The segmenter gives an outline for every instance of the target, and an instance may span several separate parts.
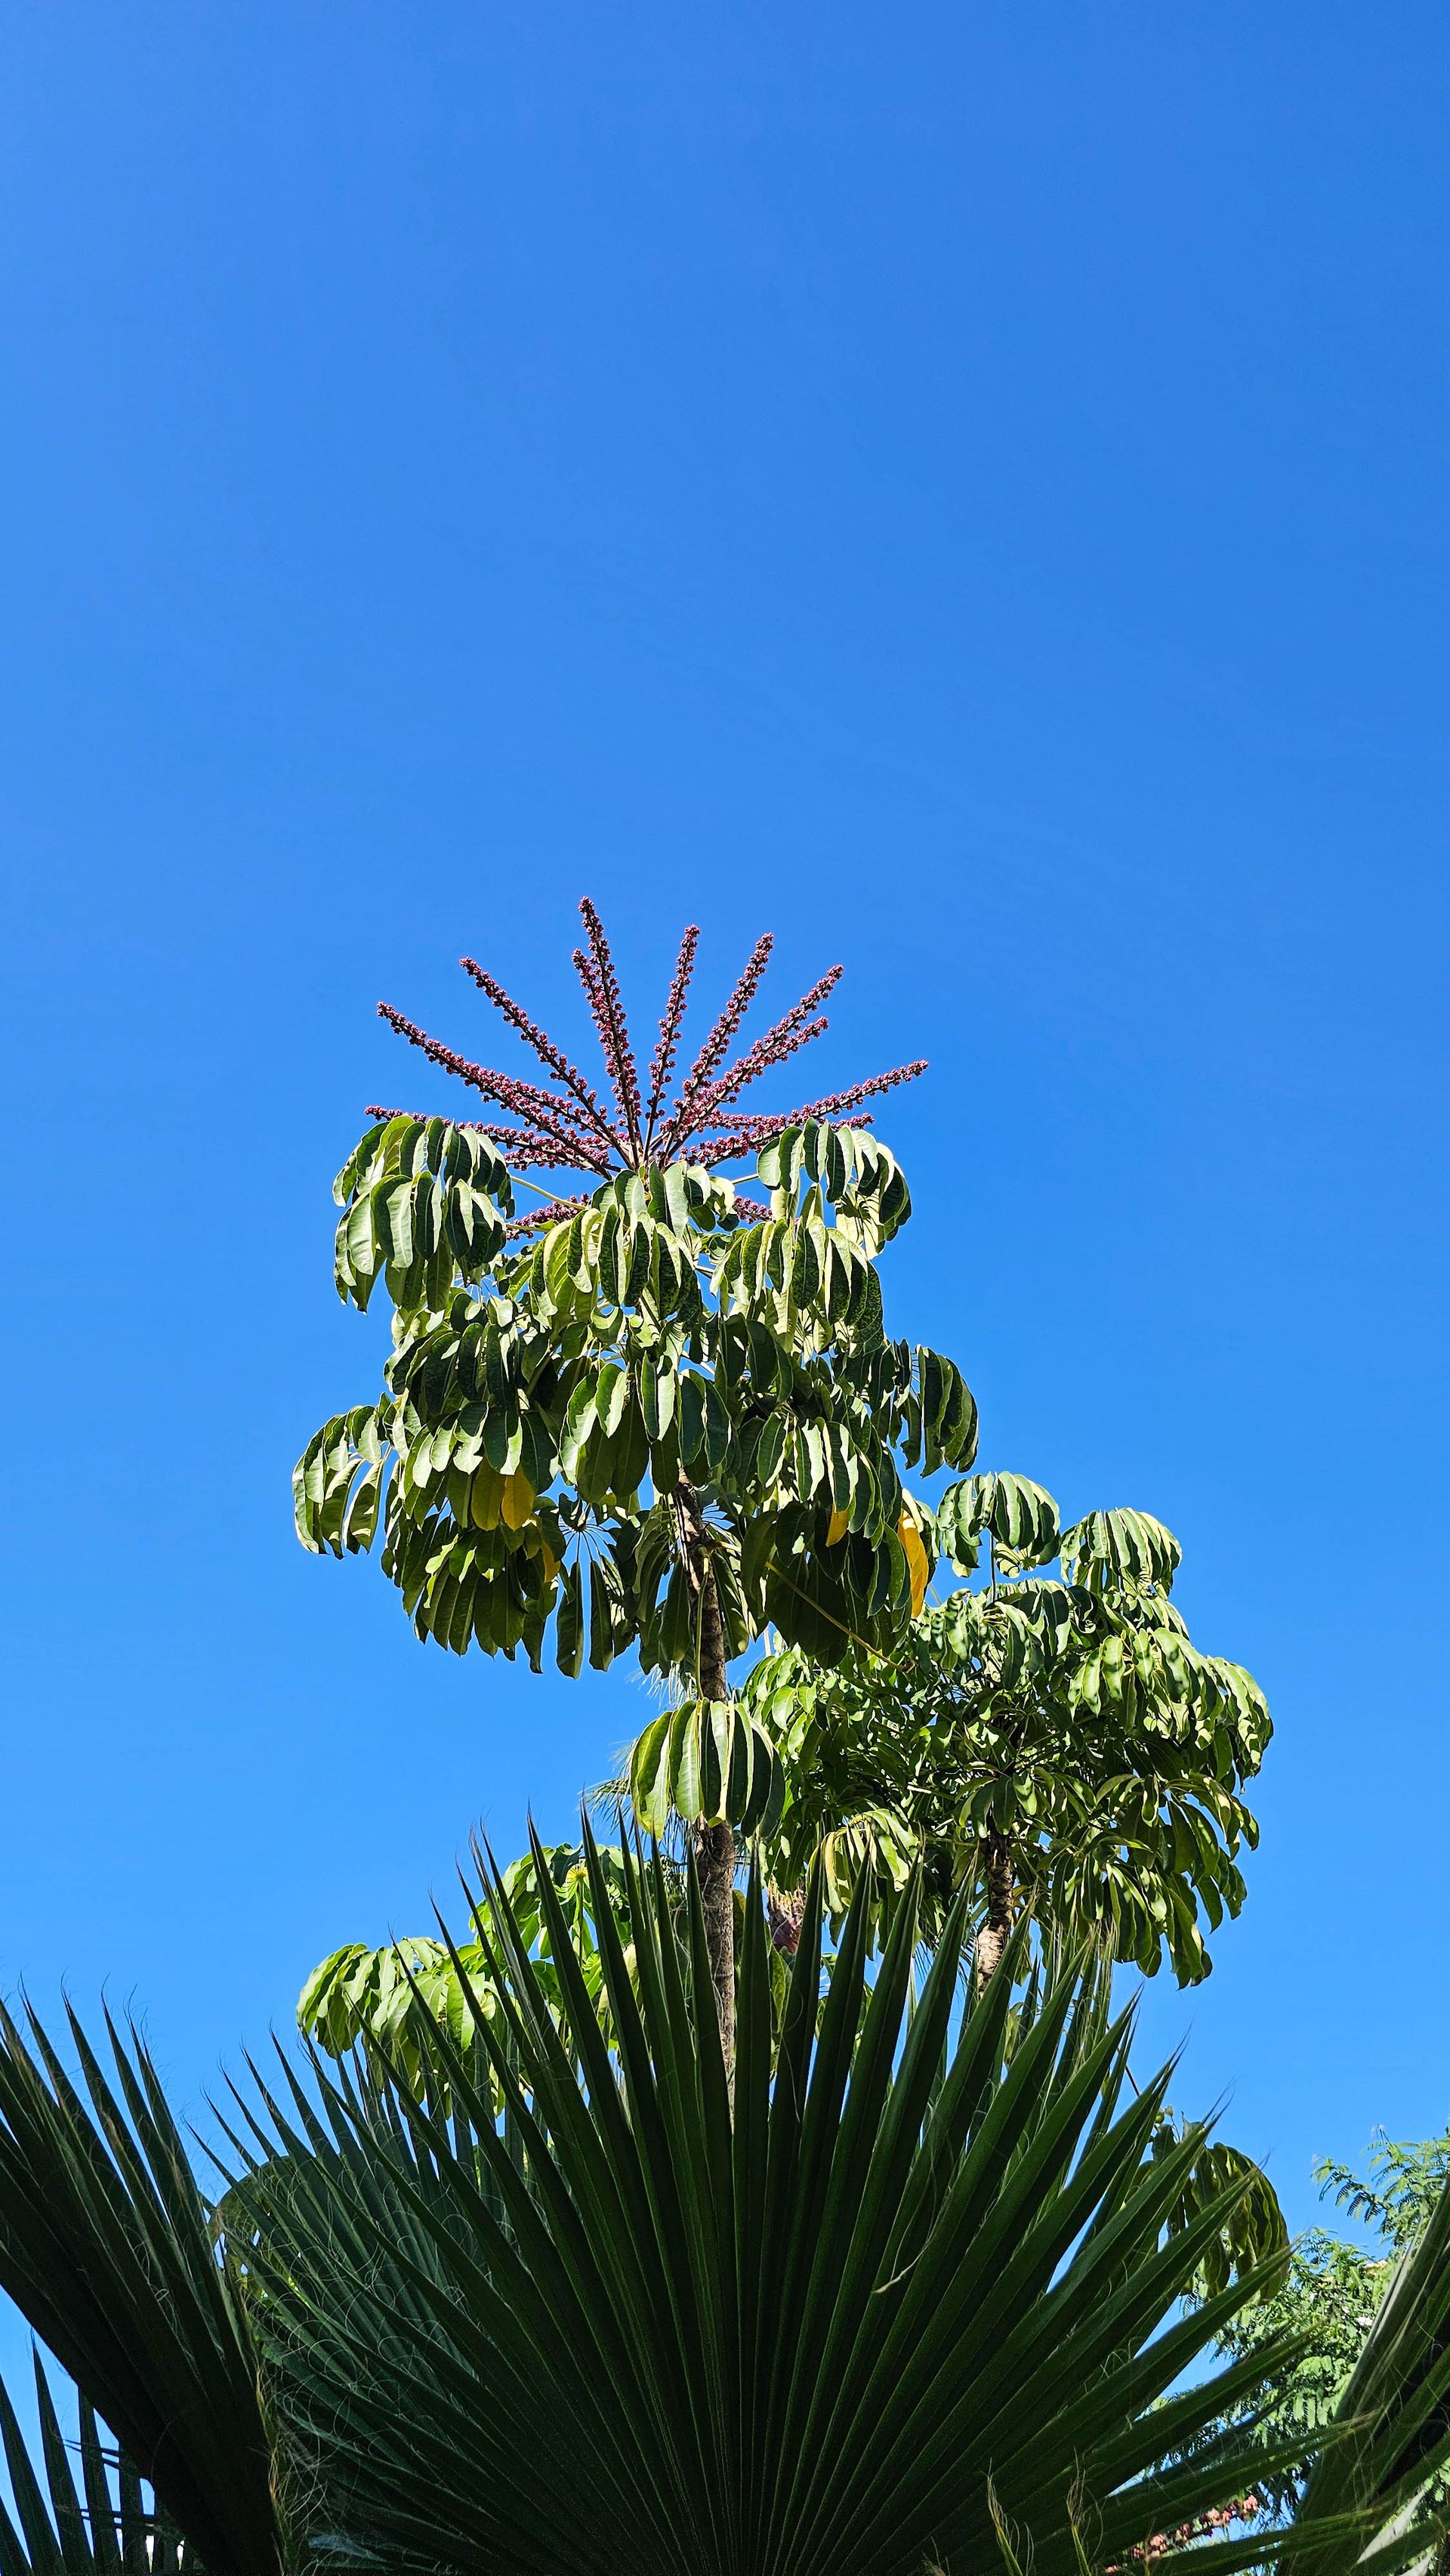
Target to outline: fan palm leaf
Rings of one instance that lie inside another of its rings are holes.
[[[1022,1953],[965,2005],[960,1903],[917,1990],[910,1903],[873,1960],[866,1894],[857,1898],[822,1993],[822,1893],[813,1886],[781,2016],[757,1886],[746,1907],[732,2099],[694,1873],[681,1897],[654,1859],[626,1853],[627,1907],[596,1907],[604,2009],[559,1917],[547,1924],[557,1980],[546,1994],[507,1895],[490,1873],[483,1915],[493,2004],[465,2048],[417,2005],[430,2079],[414,2089],[384,2051],[263,2080],[235,2095],[231,2189],[214,2209],[199,2191],[144,2047],[110,2030],[116,2090],[72,2022],[84,2098],[37,2023],[0,2019],[0,2276],[83,2391],[78,2486],[44,2390],[39,2475],[0,2392],[0,2428],[16,2503],[0,2527],[0,2576],[207,2565],[213,2576],[299,2576],[306,2567],[524,2576],[896,2576],[1002,2568],[1004,2540],[1020,2532],[1037,2576],[1154,2567],[1217,2576],[1284,2557],[1308,2576],[1393,2575],[1426,2552],[1415,2506],[1450,2451],[1450,2201],[1440,2208],[1389,2297],[1294,2526],[1190,2550],[1171,2541],[1246,2489],[1265,2456],[1235,2420],[1294,2348],[1286,2343],[1185,2385],[1253,2278],[1194,2308],[1183,2300],[1240,2184],[1182,2214],[1202,2130],[1162,2146],[1166,2071],[1137,2095],[1125,2083],[1131,2013],[1110,2017],[1101,1976],[1083,1970],[1021,1992]],[[94,2406],[157,2490],[148,2521],[136,2468],[109,2485]],[[308,2498],[288,2532],[275,2507],[278,2489]]]
[[[147,2051],[133,2031],[127,2045],[107,2014],[114,2086],[72,2012],[68,2021],[85,2091],[78,2090],[33,2012],[28,2016],[29,2042],[13,2015],[0,2006],[0,2283],[122,2445],[215,2576],[277,2576],[286,2561],[269,2437],[246,2309]]]
[[[1077,2572],[1084,2495],[1091,2495],[1098,2555],[1115,2563],[1243,2485],[1242,2449],[1175,2458],[1282,2357],[1263,2352],[1188,2395],[1167,2395],[1244,2295],[1241,2285],[1186,2318],[1178,2303],[1226,2209],[1217,2201],[1165,2242],[1166,2222],[1203,2135],[1151,2154],[1167,2074],[1121,2106],[1129,2016],[1105,2022],[1096,1980],[1069,1976],[1014,2028],[1009,1973],[960,2014],[965,1915],[959,1903],[917,1997],[908,1905],[873,1976],[865,1898],[851,1909],[821,2007],[821,1897],[813,1888],[774,2053],[768,1948],[759,1902],[746,1905],[733,2107],[694,1884],[682,1934],[658,1865],[629,1857],[630,1957],[605,1906],[596,1912],[613,2053],[561,1923],[553,1942],[566,2030],[546,2006],[497,1878],[486,1891],[499,2012],[478,2019],[477,2043],[508,2109],[498,2125],[474,2055],[427,2025],[451,2117],[415,2098],[381,2060],[355,2075],[317,2070],[318,2108],[298,2083],[263,2097],[244,2184],[256,2222],[255,2272],[268,2361],[331,2486],[329,2518],[386,2564],[539,2571],[905,2576],[926,2562],[999,2565],[993,2507],[1030,2528],[1037,2568]]]

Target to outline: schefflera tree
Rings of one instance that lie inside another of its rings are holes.
[[[949,1484],[932,1517],[938,1568],[962,1577],[883,1653],[853,1644],[827,1668],[787,1644],[757,1661],[743,1690],[749,1716],[772,1746],[776,1783],[761,1854],[783,1947],[811,1863],[821,1861],[829,1911],[841,1916],[863,1872],[874,1887],[874,1924],[881,1939],[919,1860],[923,1923],[941,1920],[964,1881],[971,1887],[977,1979],[991,1976],[1022,1910],[1068,1956],[1086,1942],[1153,1975],[1166,1956],[1181,1985],[1201,1981],[1212,1965],[1202,1930],[1237,1914],[1246,1894],[1238,1854],[1259,1836],[1243,1791],[1258,1771],[1273,1728],[1263,1694],[1247,1669],[1196,1647],[1171,1593],[1181,1557],[1177,1539],[1147,1512],[1097,1510],[1064,1527],[1054,1497],[1025,1478],[994,1472]],[[632,1750],[627,1780],[637,1820],[656,1831],[686,1791],[672,1774],[669,1721],[654,1721]]]
[[[712,1970],[727,2055],[733,2026],[735,1831],[760,1821],[774,1786],[769,1746],[730,1693],[729,1667],[767,1628],[820,1663],[904,1636],[932,1570],[931,1515],[909,1497],[902,1475],[971,1465],[978,1427],[971,1391],[950,1359],[887,1335],[875,1258],[911,1213],[906,1179],[861,1112],[865,1103],[925,1069],[907,1064],[784,1114],[739,1109],[745,1091],[822,1032],[837,965],[755,1043],[731,1054],[772,948],[763,937],[677,1089],[670,1093],[699,933],[685,930],[646,1083],[640,1081],[610,950],[594,907],[582,904],[587,942],[573,957],[604,1052],[611,1106],[486,970],[467,958],[463,968],[544,1066],[546,1086],[464,1059],[384,1003],[382,1016],[427,1057],[507,1116],[473,1123],[382,1109],[337,1177],[336,1283],[343,1300],[366,1310],[380,1283],[394,1310],[382,1394],[323,1425],[295,1469],[296,1519],[304,1546],[339,1556],[375,1546],[420,1636],[455,1652],[553,1654],[565,1674],[603,1668],[632,1647],[687,1700],[694,1825]],[[585,1190],[552,1196],[528,1175],[562,1171],[587,1179]],[[743,1161],[769,1196],[753,1201],[728,1174]],[[520,1186],[541,1202],[520,1213]]]

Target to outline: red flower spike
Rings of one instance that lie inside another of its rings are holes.
[[[694,1116],[682,1125],[700,1090],[713,1074],[725,1054],[743,1020],[761,980],[773,948],[773,934],[764,934],[757,942],[748,962],[721,1014],[710,1031],[691,1070],[682,1086],[675,1112],[661,1140],[667,1151],[688,1136],[700,1123]]]
[[[605,1052],[610,1066],[616,1100],[638,1160],[642,1140],[639,1087],[635,1062],[628,1036],[627,1024],[612,957],[597,911],[587,896],[579,904],[593,954],[594,981],[608,1034]]]
[[[845,969],[838,963],[727,1072],[697,1095],[692,1107],[700,1124],[748,1084],[827,1029],[828,1021],[824,1015],[813,1020],[811,1015],[834,988]]]
[[[529,1121],[560,1145],[579,1148],[579,1167],[609,1170],[607,1144],[581,1135],[570,1118],[567,1104],[530,1084],[461,1058],[385,1003],[378,1004],[379,1016],[433,1061],[509,1111]]]
[[[550,1168],[576,1170],[581,1168],[575,1147],[564,1148],[528,1129],[511,1127],[499,1121],[457,1120],[451,1123],[465,1130],[486,1133],[492,1142],[507,1149],[506,1157],[518,1168]],[[409,1111],[369,1103],[366,1113],[371,1119],[386,1120],[402,1116],[422,1122],[440,1113],[425,1111]]]
[[[581,1073],[560,1052],[542,1029],[536,1026],[491,975],[467,955],[459,963],[529,1045],[551,1073],[571,1091],[602,1136],[617,1145],[619,1140],[605,1119],[596,1096]]]
[[[689,925],[683,935],[651,1065],[650,1087],[645,1116],[645,1149],[653,1139],[656,1122],[672,1068],[700,934],[698,926]]]
[[[580,1194],[553,1200],[509,1222],[505,1229],[506,1236],[511,1239],[536,1231],[588,1208],[591,1202],[588,1196]]]
[[[745,1150],[748,1137],[750,1150],[758,1150],[757,1131],[777,1133],[789,1126],[801,1125],[811,1120],[837,1124],[863,1100],[881,1095],[919,1076],[927,1070],[926,1060],[917,1060],[778,1116],[773,1113],[765,1116],[725,1111],[717,1113],[720,1125],[735,1134],[737,1151]],[[865,1126],[872,1123],[869,1118],[851,1123]]]

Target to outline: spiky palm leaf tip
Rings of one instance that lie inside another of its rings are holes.
[[[774,1135],[809,1120],[871,1125],[860,1106],[925,1072],[925,1059],[906,1064],[784,1112],[743,1111],[735,1105],[749,1087],[827,1030],[828,1019],[822,1007],[844,970],[835,964],[772,1027],[732,1059],[732,1049],[762,980],[773,946],[772,934],[762,935],[672,1099],[670,1091],[700,935],[693,924],[683,934],[645,1084],[641,1079],[610,947],[596,908],[587,897],[579,905],[587,940],[572,956],[602,1049],[611,1100],[607,1109],[582,1072],[486,969],[466,955],[460,965],[544,1067],[548,1087],[464,1058],[383,1001],[378,1015],[432,1061],[504,1111],[509,1119],[459,1122],[485,1126],[513,1168],[589,1173],[602,1178],[684,1158],[713,1169],[756,1154]],[[528,1230],[588,1201],[583,1194],[553,1200],[510,1230]],[[404,1114],[373,1104],[368,1115],[377,1118]]]

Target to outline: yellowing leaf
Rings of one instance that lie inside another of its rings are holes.
[[[828,1547],[833,1547],[845,1536],[849,1527],[849,1516],[845,1511],[836,1510],[831,1513],[828,1529],[826,1543]]]
[[[919,1532],[909,1517],[903,1513],[898,1525],[898,1535],[907,1559],[911,1586],[912,1617],[916,1617],[921,1611],[929,1578],[929,1566],[926,1551]]]
[[[519,1532],[531,1515],[535,1498],[534,1489],[521,1471],[516,1471],[501,1480],[500,1510],[504,1525],[512,1532]]]

